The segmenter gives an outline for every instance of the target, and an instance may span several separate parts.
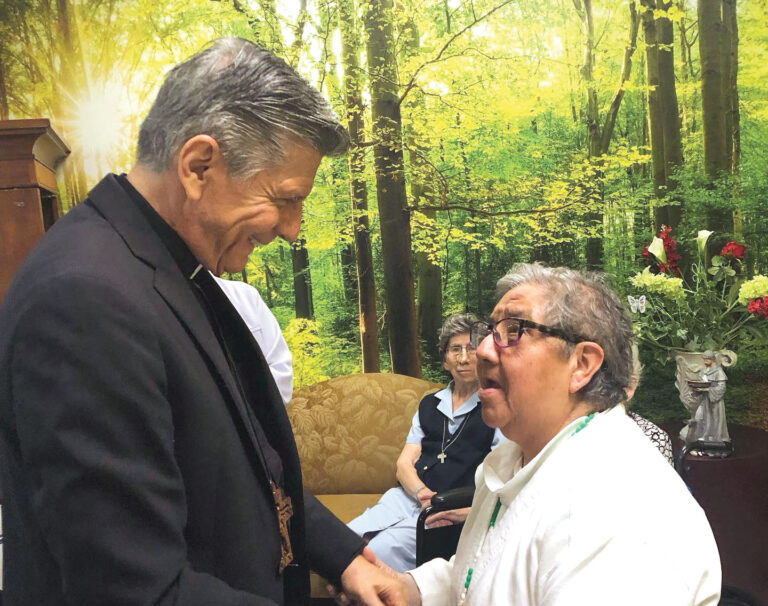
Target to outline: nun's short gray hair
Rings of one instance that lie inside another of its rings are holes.
[[[547,303],[544,310],[544,323],[561,330],[576,342],[588,340],[598,343],[604,351],[604,359],[601,367],[586,386],[579,391],[583,399],[596,405],[597,410],[604,410],[626,400],[626,390],[631,384],[633,369],[632,347],[634,339],[631,321],[622,302],[607,283],[603,274],[592,272],[583,272],[563,267],[548,267],[540,263],[521,263],[514,266],[497,284],[497,293],[500,298],[510,290],[526,283],[538,285],[546,295]],[[570,355],[575,345],[565,342],[564,353]]]
[[[465,314],[455,314],[448,317],[443,324],[439,337],[438,347],[441,361],[445,361],[448,347],[451,338],[461,335],[470,333],[473,324],[480,321],[478,317],[470,312]]]

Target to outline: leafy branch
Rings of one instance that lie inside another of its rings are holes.
[[[479,16],[475,16],[474,20],[449,38],[442,47],[435,57],[424,62],[416,69],[398,101],[400,106],[415,85],[416,80],[421,71],[428,66],[440,62],[444,54],[453,42],[473,27],[507,5],[512,3],[513,0],[504,0],[502,3],[494,7],[485,13]]]

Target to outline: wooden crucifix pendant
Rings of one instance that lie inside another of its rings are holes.
[[[270,480],[271,487],[273,495],[278,518],[279,528],[281,539],[281,558],[279,566],[279,572],[281,575],[284,570],[294,559],[290,538],[288,524],[293,512],[291,500],[273,480]]]
[[[441,452],[441,453],[437,455],[437,457],[440,461],[441,464],[444,463],[447,456],[444,452]]]

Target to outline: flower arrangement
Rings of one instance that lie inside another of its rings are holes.
[[[677,244],[670,227],[663,227],[658,235],[644,250],[643,255],[651,264],[630,279],[633,293],[628,298],[635,322],[638,339],[651,347],[660,361],[666,361],[672,352],[682,350],[693,351],[718,350],[730,347],[756,347],[768,342],[768,277],[760,275],[748,281],[742,277],[741,267],[747,247],[736,242],[729,242],[706,264],[706,243],[712,232],[701,230],[697,236],[698,261],[690,266],[690,278],[684,278],[680,266],[683,257],[677,250]]]

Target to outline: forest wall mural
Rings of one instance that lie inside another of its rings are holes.
[[[644,249],[661,231],[676,240],[682,278],[693,276],[698,231],[708,229],[710,257],[731,241],[747,247],[734,270],[745,280],[768,273],[768,0],[56,0],[0,0],[0,118],[47,117],[73,150],[59,179],[66,208],[77,204],[104,173],[129,170],[139,125],[167,69],[219,36],[242,36],[276,52],[326,95],[350,132],[353,145],[348,156],[324,160],[306,207],[302,235],[293,245],[279,240],[254,251],[240,279],[254,285],[279,319],[293,352],[297,387],[342,374],[382,370],[446,381],[436,357],[437,333],[445,315],[464,310],[486,315],[495,303],[495,283],[515,261],[534,261],[605,271],[624,298],[639,294],[631,279],[651,263]],[[729,370],[729,418],[768,427],[768,363],[763,330],[745,335],[738,367]],[[643,340],[640,351],[647,379],[636,394],[637,407],[656,420],[685,416],[672,384],[674,368]]]

